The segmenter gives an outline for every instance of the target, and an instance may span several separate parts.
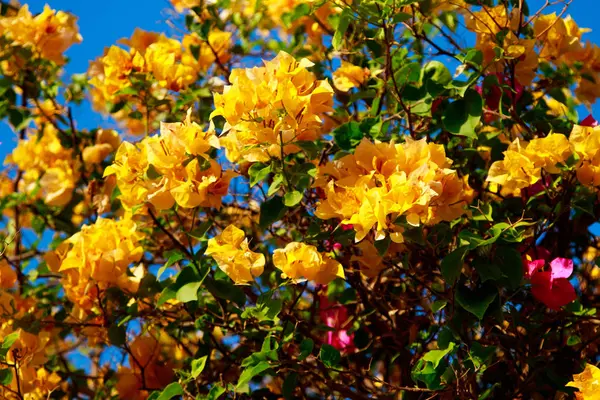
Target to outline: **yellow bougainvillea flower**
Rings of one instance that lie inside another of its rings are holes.
[[[139,262],[143,254],[143,249],[140,243],[145,235],[137,229],[137,225],[130,219],[115,220],[111,219],[98,218],[93,225],[84,225],[81,230],[66,240],[55,250],[46,254],[44,258],[51,271],[64,273],[62,282],[67,298],[83,310],[90,312],[99,300],[99,291],[111,287],[119,287],[124,290],[135,286],[136,280],[139,281],[139,277],[129,277],[128,272],[130,264]]]
[[[385,267],[383,260],[373,243],[367,240],[362,240],[357,246],[361,254],[352,256],[351,261],[355,261],[359,264],[361,273],[367,277],[376,277]]]
[[[0,260],[0,288],[8,289],[13,288],[17,280],[17,275],[15,271],[6,260]]]
[[[333,72],[333,82],[335,87],[339,90],[345,92],[353,88],[361,86],[366,81],[370,74],[370,70],[368,68],[364,68],[357,66],[343,60],[340,67],[337,70]]]
[[[403,216],[409,225],[431,224],[444,220],[451,220],[463,214],[465,206],[471,201],[473,193],[466,182],[458,176],[454,170],[450,169],[451,161],[446,158],[443,146],[427,142],[423,139],[416,141],[407,137],[404,144],[386,143],[374,143],[364,138],[353,153],[319,167],[314,186],[319,188],[320,198],[315,215],[322,219],[340,218],[343,224],[352,224],[356,234],[356,242],[361,241],[375,227],[375,240],[382,240],[388,233],[395,243],[403,243],[402,231],[395,223],[399,216]]]
[[[78,159],[73,156],[73,150],[63,147],[59,138],[57,129],[52,124],[45,124],[42,133],[31,132],[27,138],[19,141],[15,149],[5,160],[5,164],[15,164],[24,172],[19,183],[19,191],[27,193],[37,193],[36,196],[43,198],[48,205],[55,206],[64,206],[71,200],[72,195],[80,176]],[[41,190],[37,190],[39,182]]]
[[[582,184],[595,187],[600,185],[600,127],[593,127],[574,125],[569,140],[580,159],[581,164],[577,170],[577,175],[578,179]]]
[[[282,277],[295,280],[306,279],[314,281],[318,284],[328,284],[337,277],[345,279],[344,271],[342,265],[333,259],[320,253],[315,246],[305,244],[298,242],[292,242],[287,244],[284,249],[276,249],[273,254],[273,262],[274,266],[283,272]]]
[[[572,147],[567,138],[561,134],[551,134],[544,138],[533,139],[529,143],[516,138],[504,153],[504,159],[493,163],[489,171],[487,181],[503,186],[506,191],[518,194],[519,190],[533,185],[541,179],[542,169],[549,173],[555,174],[560,171],[555,165],[564,164],[573,153]]]
[[[585,370],[581,373],[573,376],[573,381],[569,382],[566,386],[578,388],[580,390],[574,394],[578,400],[600,400],[600,369],[592,364],[586,364]]]
[[[16,15],[0,18],[0,33],[10,39],[12,44],[30,48],[41,57],[62,65],[65,61],[63,54],[69,47],[82,41],[76,22],[76,17],[62,11],[56,11],[46,5],[40,14],[33,17],[26,4],[19,9]]]
[[[211,149],[221,147],[212,123],[206,132],[197,124],[191,121],[191,110],[189,110],[186,119],[181,123],[169,123],[161,125],[160,135],[145,138],[136,145],[126,142],[122,143],[117,151],[114,163],[105,169],[104,176],[115,175],[121,192],[119,197],[125,207],[130,209],[147,201],[159,210],[171,208],[175,203],[184,208],[207,207],[220,208],[222,198],[227,194],[230,180],[238,174],[230,170],[223,171],[218,162],[210,158],[208,153]]]
[[[233,225],[229,225],[223,232],[208,241],[208,246],[205,254],[213,257],[220,269],[226,273],[236,284],[246,284],[262,274],[265,263],[265,258],[263,254],[254,252],[249,249],[248,241],[243,231]]]
[[[82,152],[82,158],[86,164],[99,164],[111,153],[119,147],[120,141],[118,133],[113,130],[109,130],[99,129],[96,134],[96,139],[95,144],[84,148]]]
[[[223,93],[214,95],[215,107],[211,118],[221,114],[227,122],[224,128],[225,137],[224,142],[227,157],[231,162],[245,161],[252,162],[267,161],[272,157],[281,158],[282,155],[298,152],[300,148],[293,143],[297,141],[315,140],[323,134],[322,127],[325,113],[332,110],[333,100],[333,91],[327,80],[318,80],[307,68],[314,65],[306,59],[297,61],[290,55],[281,51],[273,60],[264,62],[264,67],[257,67],[249,69],[234,69],[229,78],[231,84],[224,87]]]

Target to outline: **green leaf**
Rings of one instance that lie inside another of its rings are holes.
[[[285,206],[290,207],[292,207],[300,203],[303,197],[303,193],[295,190],[287,193],[285,193],[283,201]]]
[[[241,374],[237,383],[236,388],[237,389],[249,383],[252,379],[254,377],[270,368],[269,362],[263,361],[250,368],[246,368]]]
[[[352,121],[342,125],[333,131],[334,140],[337,145],[343,150],[347,150],[348,151],[354,149],[360,142],[364,136],[360,129],[360,125],[356,121]]]
[[[166,302],[171,299],[175,299],[176,297],[177,292],[173,285],[169,285],[163,289],[160,295],[156,305],[157,308],[161,306]]]
[[[524,271],[521,253],[514,248],[506,246],[497,246],[495,260],[502,272],[503,276],[507,278],[509,288],[516,289],[520,286],[524,275]]]
[[[392,21],[394,23],[401,23],[406,21],[413,17],[411,16],[413,15],[406,13],[402,12],[398,12],[393,16]]]
[[[442,350],[431,350],[424,354],[423,359],[424,360],[432,363],[434,369],[437,368],[442,359],[447,355],[454,350],[455,344],[451,342],[447,348]]]
[[[464,98],[456,100],[447,107],[442,118],[442,121],[446,130],[454,135],[465,136],[472,138],[478,138],[475,129],[481,120],[483,105],[481,97],[476,91],[470,89],[466,91]]]
[[[158,400],[167,400],[171,399],[176,396],[180,396],[184,394],[183,388],[181,386],[178,382],[173,382],[166,387],[162,391],[157,399]]]
[[[150,180],[152,180],[159,179],[162,175],[161,173],[157,171],[155,167],[151,164],[149,164],[147,169],[145,173],[145,177]]]
[[[483,319],[486,311],[495,299],[498,293],[497,288],[492,284],[486,283],[474,290],[472,290],[466,287],[459,287],[454,298],[462,308],[476,316],[479,320]]]
[[[441,265],[441,271],[444,278],[449,285],[453,285],[461,274],[462,269],[465,256],[469,250],[469,246],[463,246],[456,249],[450,253],[442,260]]]
[[[570,336],[567,340],[567,345],[570,346],[574,346],[581,343],[581,339],[579,336],[575,335],[574,336]]]
[[[225,394],[226,389],[221,386],[222,385],[217,384],[213,386],[208,394],[205,398],[207,400],[217,400],[224,392]]]
[[[207,359],[207,355],[199,358],[191,361],[191,374],[194,379],[195,379],[201,374],[205,367]]]
[[[209,229],[213,226],[213,222],[210,220],[208,220],[203,223],[197,228],[189,232],[187,232],[188,235],[193,238],[199,240],[203,240],[205,236]]]
[[[126,331],[124,326],[113,325],[109,327],[108,332],[108,337],[112,345],[119,346],[121,346],[125,344],[126,340]]]
[[[163,274],[165,270],[173,265],[177,262],[185,258],[185,256],[181,251],[177,250],[170,250],[163,255],[167,257],[167,261],[157,272],[157,279],[160,279],[161,275]]]
[[[341,358],[340,352],[332,346],[327,344],[323,344],[320,350],[319,357],[325,366],[329,368],[333,368],[335,366],[340,362]]]
[[[254,163],[248,170],[250,187],[254,186],[258,183],[266,179],[271,172],[271,165],[266,166],[261,163]]]
[[[374,246],[377,250],[379,254],[379,255],[384,256],[387,252],[391,243],[391,238],[388,234],[384,239],[374,241]]]
[[[13,374],[11,369],[7,368],[8,369],[1,369],[0,372],[0,384],[3,385],[7,386],[11,384],[13,378]]]
[[[342,12],[339,18],[339,22],[332,39],[332,45],[335,50],[339,50],[342,45],[344,37],[349,25],[353,18],[353,14],[350,8],[346,7]]]
[[[438,300],[434,302],[431,307],[432,311],[432,312],[436,313],[446,307],[446,306],[448,302],[445,300]]]
[[[430,61],[424,66],[423,71],[424,75],[423,80],[426,86],[427,92],[432,96],[437,96],[444,91],[446,86],[452,81],[452,77],[447,67],[442,63],[438,61]]]
[[[422,66],[418,63],[413,62],[403,66],[395,72],[394,77],[394,82],[398,85],[400,89],[409,83],[415,83],[420,81],[422,72]]]
[[[222,279],[206,279],[205,285],[214,296],[227,300],[231,301],[241,307],[245,304],[246,300],[246,296],[243,290],[238,286],[234,285],[231,281]]]
[[[9,121],[11,125],[15,131],[19,131],[27,127],[27,126],[31,120],[31,112],[27,109],[18,109],[12,108],[7,111]]]
[[[282,218],[285,214],[286,209],[282,197],[278,196],[274,196],[274,197],[266,201],[261,204],[260,211],[259,226],[264,229],[268,227],[274,223]]]
[[[295,398],[294,397],[294,392],[297,386],[298,378],[298,374],[294,372],[288,374],[285,379],[282,388],[282,394],[284,398],[286,400]]]
[[[13,332],[5,337],[0,348],[0,359],[3,359],[6,355],[14,343],[18,338],[19,337],[19,333],[17,332]]]
[[[176,295],[176,299],[182,302],[198,301],[197,291],[203,283],[200,281],[196,281],[194,282],[190,282],[185,284],[178,289]]]
[[[314,342],[311,338],[306,338],[301,341],[299,348],[300,349],[300,353],[297,358],[300,362],[301,361],[305,359],[310,355],[311,355],[314,348]]]

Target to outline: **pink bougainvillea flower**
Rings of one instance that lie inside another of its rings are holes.
[[[526,277],[530,278],[532,286],[531,290],[534,297],[543,303],[549,308],[555,310],[575,300],[577,296],[575,290],[568,279],[573,271],[573,261],[565,258],[555,258],[549,264],[549,268],[545,269],[550,254],[547,250],[540,247],[537,250],[538,259],[532,259],[530,254],[525,257],[525,271]]]
[[[342,352],[348,353],[353,352],[356,348],[354,344],[354,333],[348,333],[349,321],[347,308],[340,304],[335,304],[333,305],[329,303],[327,296],[321,296],[320,303],[320,316],[325,325],[332,329],[326,332],[326,336],[324,342],[332,346]]]
[[[585,119],[581,121],[580,126],[593,127],[595,127],[599,125],[598,121],[591,115],[588,115]]]

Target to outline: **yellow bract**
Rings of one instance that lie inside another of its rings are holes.
[[[223,94],[214,94],[215,108],[210,118],[219,115],[223,116],[227,122],[223,131],[227,133],[223,140],[227,158],[234,163],[243,160],[251,162],[267,161],[272,157],[298,152],[300,148],[293,143],[300,141],[313,141],[322,135],[322,129],[324,113],[332,110],[333,100],[333,91],[327,80],[318,80],[307,68],[314,64],[304,58],[298,62],[290,55],[282,51],[273,60],[265,62],[265,66],[248,69],[234,69],[230,77],[231,85],[225,86]]]
[[[26,4],[19,9],[16,15],[4,17],[0,17],[0,34],[11,40],[12,44],[29,48],[41,57],[62,65],[65,61],[63,54],[72,44],[81,43],[82,39],[76,24],[76,17],[62,11],[57,12],[46,5],[42,13],[33,17]],[[18,56],[13,60],[19,67],[20,61]]]
[[[568,139],[563,134],[551,134],[544,138],[533,139],[529,142],[516,139],[504,153],[504,159],[493,163],[489,171],[487,181],[495,184],[502,185],[503,192],[507,194],[520,195],[520,189],[526,188],[538,182],[542,177],[542,170],[550,174],[558,174],[561,170],[556,166],[564,163],[575,153],[579,159],[576,171],[578,180],[584,185],[595,187],[600,186],[600,127],[587,127],[575,125]]]
[[[333,82],[335,87],[339,90],[345,92],[355,87],[359,87],[366,81],[370,74],[370,70],[368,68],[364,68],[357,66],[345,61],[342,61],[341,65],[333,74]]]
[[[138,231],[135,223],[129,219],[118,220],[98,218],[93,225],[84,225],[81,230],[66,240],[56,250],[46,254],[45,259],[50,269],[64,274],[63,284],[67,298],[84,310],[91,310],[98,300],[99,291],[111,286],[120,286],[123,290],[131,287],[129,282],[132,278],[127,275],[127,270],[131,264],[140,261],[144,252],[140,242],[145,235]]]
[[[600,369],[592,364],[586,364],[585,370],[581,373],[573,376],[573,381],[568,383],[567,386],[578,388],[580,390],[574,394],[578,400],[600,400]]]
[[[461,215],[466,204],[470,202],[472,193],[467,183],[460,178],[450,167],[452,161],[446,158],[443,146],[430,143],[426,143],[425,139],[416,141],[407,137],[404,144],[386,143],[374,143],[364,138],[353,153],[319,168],[315,186],[323,190],[324,194],[314,214],[321,219],[340,218],[343,224],[352,224],[356,232],[356,241],[361,241],[374,226],[376,229],[375,240],[381,240],[390,232],[392,240],[399,243],[403,241],[401,230],[394,224],[397,218],[403,214],[409,224],[417,226],[422,223],[431,224],[444,220],[449,221]]]
[[[247,284],[263,273],[265,262],[265,258],[263,254],[257,253],[250,250],[248,244],[248,240],[242,230],[230,224],[222,233],[209,240],[207,249],[205,254],[213,257],[220,269],[226,273],[236,284]]]
[[[5,164],[14,164],[24,171],[22,178],[19,182],[19,191],[27,193],[36,193],[50,206],[64,206],[71,200],[73,192],[80,175],[79,170],[80,165],[77,158],[73,156],[73,150],[64,148],[58,136],[58,132],[52,124],[45,124],[41,135],[31,134],[25,139],[18,142],[17,146],[5,160]],[[37,191],[38,179],[41,190]]]
[[[220,207],[222,197],[227,194],[229,183],[236,174],[232,171],[223,171],[218,163],[206,154],[210,149],[220,147],[212,123],[207,131],[203,131],[199,125],[191,121],[191,108],[184,123],[162,123],[160,135],[145,138],[136,145],[123,141],[117,152],[114,163],[104,171],[104,176],[115,175],[121,193],[119,197],[126,208],[130,209],[135,206],[148,202],[158,209],[168,209],[176,203],[183,208],[208,207]]]
[[[345,279],[344,271],[342,265],[338,262],[331,258],[318,252],[317,247],[298,242],[292,242],[287,244],[284,249],[276,249],[273,254],[273,265],[284,273],[281,275],[285,278],[290,278],[295,280],[306,279],[314,281],[318,284],[328,284],[337,277]]]

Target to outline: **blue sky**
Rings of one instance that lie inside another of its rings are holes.
[[[169,0],[105,0],[101,2],[85,0],[32,0],[25,1],[33,12],[40,12],[47,2],[52,8],[73,12],[78,18],[78,23],[83,39],[83,43],[70,48],[67,53],[71,60],[66,69],[66,74],[81,73],[86,71],[90,61],[102,54],[104,48],[114,44],[121,38],[130,36],[136,27],[147,30],[172,33],[172,29],[167,21],[174,16],[167,11],[169,7]],[[596,0],[574,0],[568,12],[578,23],[582,27],[595,28],[597,15],[596,11],[600,9]],[[84,105],[73,111],[79,128],[114,127],[112,123],[103,116],[92,111],[88,105]],[[5,122],[0,122],[0,160],[11,151],[15,143],[15,136]],[[600,27],[596,30],[585,34],[584,38],[600,45]],[[534,0],[529,2],[531,10],[537,10],[544,0]],[[600,103],[594,106],[595,115],[600,117]],[[584,118],[588,113],[584,110],[580,110],[580,117]],[[561,6],[555,6],[556,10],[560,11]]]

